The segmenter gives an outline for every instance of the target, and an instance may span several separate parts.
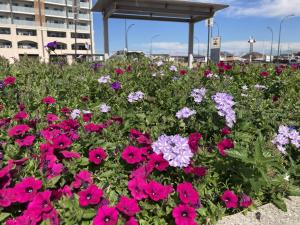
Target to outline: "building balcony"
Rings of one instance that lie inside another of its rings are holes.
[[[55,16],[66,17],[66,11],[55,10],[51,10],[47,9],[45,11],[45,15],[48,16],[48,15]]]
[[[16,6],[12,6],[12,10],[13,12],[22,13],[34,14],[35,12],[34,13],[34,8],[32,7]]]
[[[0,18],[0,24],[10,24],[11,23],[11,19],[9,18]]]
[[[83,20],[89,20],[90,18],[89,19],[89,14],[83,14],[79,13],[78,15],[78,19]],[[74,13],[70,12],[68,14],[68,18],[70,19],[74,19]]]
[[[65,5],[65,0],[45,0],[45,3],[57,4],[61,5]]]
[[[66,28],[66,24],[62,23],[64,24],[57,23],[53,23],[47,22],[46,25],[48,27],[56,28],[60,28],[65,29]]]
[[[80,2],[78,1],[80,8],[89,8],[89,2]],[[74,0],[68,0],[67,3],[68,6],[73,6]]]
[[[9,4],[0,4],[0,11],[10,11],[10,7]]]
[[[36,26],[35,21],[25,20],[13,19],[13,24],[21,25],[30,26],[35,26],[35,24]]]

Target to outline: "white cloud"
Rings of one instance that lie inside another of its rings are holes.
[[[187,55],[188,44],[179,42],[154,42],[152,46],[154,53],[163,53],[173,55]],[[222,51],[227,51],[235,54],[236,55],[241,55],[245,53],[249,52],[249,45],[247,41],[242,40],[238,41],[227,41],[222,43]],[[254,51],[260,52],[262,53],[269,54],[271,45],[270,41],[257,41],[254,47]],[[300,51],[300,42],[290,42],[288,43],[286,42],[281,44],[281,52],[294,51]],[[145,52],[149,52],[150,47],[150,43],[146,43],[144,44],[132,46],[136,49],[142,50]],[[206,53],[206,43],[199,43],[200,54],[205,55]],[[277,43],[274,42],[273,47],[273,54],[276,55],[277,53]],[[195,43],[194,50],[194,54],[197,54],[198,50],[198,45],[199,44]]]

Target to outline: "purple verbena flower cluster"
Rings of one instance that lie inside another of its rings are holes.
[[[199,89],[193,89],[191,93],[191,97],[195,98],[194,99],[194,102],[197,103],[201,103],[203,99],[204,98],[207,91],[205,88],[201,88]]]
[[[236,115],[234,109],[233,111],[233,107],[235,103],[233,100],[233,96],[230,95],[226,93],[223,93],[219,92],[212,96],[212,99],[215,101],[217,110],[218,110],[218,114],[223,117],[225,117],[227,127],[228,125],[231,129],[236,121]]]
[[[131,103],[136,102],[143,99],[145,94],[143,92],[139,91],[135,92],[133,92],[128,95],[128,101]]]
[[[157,154],[163,154],[163,158],[168,161],[170,166],[177,167],[181,168],[189,166],[191,158],[193,157],[193,154],[189,146],[188,142],[188,138],[181,137],[180,135],[166,136],[168,135],[161,135],[152,145],[153,151]]]
[[[191,116],[195,115],[196,113],[196,111],[194,110],[189,109],[188,107],[185,107],[183,108],[176,113],[176,117],[179,119],[183,119],[188,118]]]
[[[295,129],[284,125],[281,125],[279,128],[278,133],[274,138],[272,141],[273,144],[277,146],[277,148],[282,154],[286,154],[286,148],[285,146],[291,143],[293,145],[298,149],[300,148],[300,136],[299,132]]]

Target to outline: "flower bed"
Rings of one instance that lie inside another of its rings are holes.
[[[265,203],[272,202],[278,207],[285,211],[283,197],[299,193],[299,147],[300,73],[297,67],[254,65],[229,65],[222,63],[205,70],[200,67],[188,72],[184,67],[141,59],[123,62],[110,62],[105,66],[82,64],[66,66],[61,63],[47,65],[27,60],[9,66],[1,62],[0,93],[0,155],[0,222],[10,225],[37,224],[124,224],[128,225],[165,224],[189,225],[214,223],[223,216],[250,209]]]

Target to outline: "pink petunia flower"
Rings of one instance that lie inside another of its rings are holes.
[[[193,186],[192,184],[188,182],[186,182],[179,184],[177,187],[177,191],[179,195],[179,197],[182,202],[183,203],[188,204],[192,206],[199,204],[199,195],[197,191]]]
[[[135,199],[133,199],[123,196],[122,195],[117,205],[116,206],[118,210],[127,216],[133,217],[136,213],[140,212],[140,208],[138,204]]]
[[[155,153],[154,153],[150,155],[150,159],[148,165],[151,167],[156,169],[160,171],[163,171],[167,169],[169,165],[168,161],[167,161],[164,159],[162,154],[159,155]]]
[[[52,104],[56,103],[56,101],[52,96],[48,96],[44,98],[43,98],[42,102],[45,104],[49,105]]]
[[[30,135],[28,136],[27,136],[22,139],[16,139],[16,143],[18,144],[20,148],[23,147],[25,147],[32,146],[35,139],[35,136]]]
[[[72,141],[65,135],[63,134],[61,135],[60,135],[56,138],[53,140],[53,147],[56,149],[62,150],[68,148],[72,145]]]
[[[8,136],[10,137],[17,136],[21,136],[23,135],[30,130],[30,127],[26,125],[22,124],[18,125],[17,125],[13,127],[8,130]]]
[[[232,191],[228,190],[226,190],[221,197],[221,200],[225,203],[227,208],[237,208],[238,198]]]
[[[23,120],[28,118],[28,114],[27,113],[23,111],[20,111],[14,115],[13,120],[18,121]]]
[[[166,199],[171,192],[173,192],[173,188],[171,185],[167,185],[165,186],[155,181],[150,181],[145,188],[145,191],[147,194],[153,201],[157,201]]]
[[[4,78],[4,84],[8,86],[11,85],[15,84],[16,78],[12,76],[6,76],[8,77]]]
[[[83,186],[84,187],[86,188],[88,185],[92,184],[93,180],[92,179],[91,174],[90,172],[86,170],[83,170],[81,171],[77,174],[76,174],[74,178],[75,178],[75,181],[72,182],[71,186],[76,189],[77,189]]]
[[[240,206],[244,208],[247,208],[252,205],[252,201],[251,197],[247,196],[249,195],[243,194],[241,196],[240,202]]]
[[[149,196],[145,193],[145,189],[147,185],[147,183],[144,179],[138,178],[137,178],[130,180],[128,183],[128,189],[129,189],[131,194],[133,198],[137,200],[141,200],[148,197]]]
[[[130,217],[126,222],[125,225],[139,225],[135,218],[134,217]]]
[[[124,150],[121,155],[122,159],[126,161],[129,164],[135,164],[140,162],[144,159],[142,157],[140,148],[139,148],[132,146],[127,146]]]
[[[116,225],[118,221],[118,216],[119,214],[115,207],[109,207],[105,205],[100,208],[99,208],[96,216],[93,221],[93,225]]]
[[[5,166],[1,169],[0,170],[0,189],[5,188],[9,186],[11,182],[11,175],[10,173],[14,165],[13,161],[11,160],[9,160],[6,166]]]
[[[84,122],[88,122],[91,121],[92,115],[94,114],[90,113],[83,113],[82,118]]]
[[[224,150],[228,150],[234,147],[234,145],[231,139],[225,139],[221,140],[217,145],[217,149],[218,147],[219,152],[223,157],[226,156],[226,151]]]
[[[107,155],[103,149],[101,148],[95,148],[97,149],[93,149],[89,151],[89,161],[95,163],[93,164],[99,165],[107,156]]]
[[[229,128],[225,127],[223,129],[222,127],[221,133],[224,137],[225,136],[229,134],[231,134],[231,130]]]
[[[37,221],[33,218],[32,218],[28,215],[23,215],[19,216],[13,219],[11,218],[6,221],[5,225],[36,225],[37,223]]]
[[[57,115],[53,114],[47,114],[46,117],[48,123],[51,123],[56,121],[60,119],[59,118]]]
[[[84,127],[87,132],[94,133],[100,133],[105,127],[105,126],[97,124],[91,123],[87,124],[84,126]]]
[[[66,151],[61,151],[60,153],[62,154],[64,158],[68,159],[72,159],[74,158],[78,159],[80,158],[80,154],[78,152]]]
[[[10,206],[11,204],[11,199],[9,198],[9,194],[7,189],[0,189],[0,207],[5,208]]]
[[[202,135],[200,133],[196,132],[197,133],[193,133],[189,135],[188,143],[193,153],[196,153],[198,149],[198,145],[199,141],[202,137]]]
[[[262,71],[260,74],[260,76],[265,77],[269,76],[269,72],[265,71]]]
[[[41,180],[37,180],[33,177],[28,177],[26,178],[25,178],[20,182],[15,185],[14,190],[16,197],[16,201],[20,203],[24,203],[32,200],[36,195],[41,188],[42,186],[42,182]]]
[[[79,197],[79,202],[80,206],[85,207],[91,205],[97,205],[100,201],[100,200],[103,195],[103,191],[96,186],[97,185],[91,184],[87,189],[83,190],[78,193]]]
[[[117,68],[114,70],[117,75],[123,75],[124,74],[124,70],[121,69],[121,68]]]
[[[172,215],[175,220],[176,225],[197,225],[197,223],[195,221],[196,216],[196,212],[194,208],[190,207],[189,205],[185,205],[181,204],[174,208],[172,212]]]
[[[131,172],[130,177],[131,179],[136,178],[140,178],[146,180],[147,178],[153,170],[154,168],[147,165],[139,167]]]

